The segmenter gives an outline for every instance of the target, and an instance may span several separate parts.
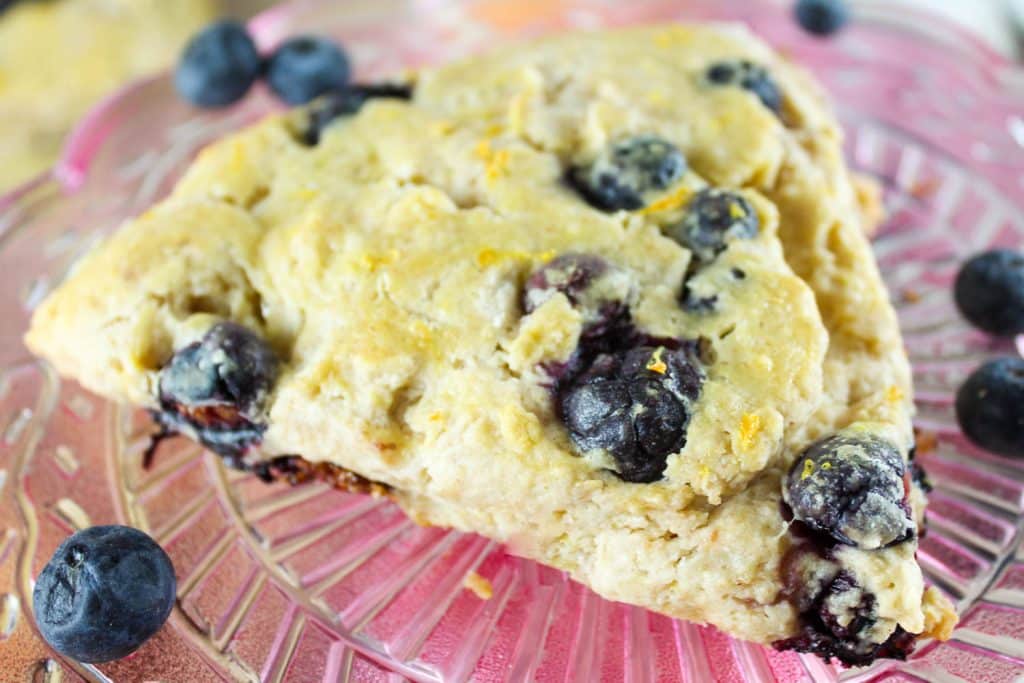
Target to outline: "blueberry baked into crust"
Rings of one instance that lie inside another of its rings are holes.
[[[925,501],[907,462],[912,440],[909,371],[895,318],[862,230],[857,198],[840,153],[840,133],[819,91],[807,77],[740,28],[678,25],[556,37],[420,72],[406,89],[365,89],[348,104],[321,103],[264,121],[205,150],[171,195],[90,254],[36,313],[27,340],[33,350],[97,393],[154,409],[164,427],[196,438],[237,465],[296,480],[320,475],[388,494],[418,522],[475,531],[507,543],[512,551],[562,569],[606,597],[718,627],[737,637],[857,663],[906,655],[918,637],[948,637],[956,616],[942,593],[925,587],[915,556]]]

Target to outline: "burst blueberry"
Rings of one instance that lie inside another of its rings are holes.
[[[176,581],[173,567],[166,553],[146,534],[136,529],[123,526],[96,526],[77,532],[62,543],[39,575],[33,593],[33,608],[40,633],[57,652],[76,660],[90,663],[107,662],[127,656],[157,632],[166,621],[175,603]]]
[[[275,381],[279,370],[279,359],[265,341],[246,327],[230,322],[222,322],[214,326],[201,340],[178,351],[161,371],[159,379],[160,420],[167,429],[192,435],[213,450],[225,456],[236,457],[261,440],[265,427],[262,414],[263,404]]]
[[[348,58],[339,46],[329,40],[314,36],[299,36],[286,41],[274,51],[267,64],[266,80],[272,91],[285,102],[293,105],[304,104],[323,94],[342,90],[348,83],[350,71]]]
[[[964,434],[979,446],[993,453],[1011,457],[1024,458],[1024,359],[1016,357],[1006,357],[987,362],[973,372],[957,392],[955,405],[957,417]]]
[[[854,574],[804,546],[797,546],[787,555],[785,573],[786,591],[800,615],[800,630],[797,636],[774,642],[774,648],[816,654],[826,659],[835,658],[849,666],[867,665],[879,657],[905,659],[913,648],[914,636],[898,626],[884,642],[875,642],[872,630],[878,620],[877,597],[862,586]],[[803,583],[812,578],[812,584]]]
[[[602,258],[591,254],[567,253],[553,259],[532,274],[525,285],[522,305],[526,313],[531,313],[558,293],[563,294],[573,306],[582,313],[585,323],[591,324],[618,318],[627,314],[630,303],[635,293],[633,281],[627,272],[610,264]]]
[[[782,104],[782,93],[775,80],[765,68],[747,60],[729,60],[714,63],[706,70],[706,78],[711,85],[726,87],[740,87],[754,94],[769,109],[777,114],[781,112]]]
[[[813,35],[822,36],[828,36],[837,32],[849,22],[849,9],[845,0],[798,0],[794,8],[794,14],[800,26]]]
[[[619,477],[630,482],[651,482],[662,478],[669,455],[680,450],[685,445],[687,427],[704,378],[695,350],[687,346],[677,349],[647,346],[620,352],[599,355],[585,371],[558,391],[559,409],[575,445],[581,452],[604,451],[614,459]]]
[[[570,182],[589,203],[603,211],[636,210],[645,206],[650,195],[667,189],[679,180],[687,170],[687,162],[681,151],[668,141],[654,135],[643,135],[618,141],[612,144],[590,164],[573,168],[569,175]]]
[[[749,201],[739,193],[715,188],[700,190],[689,202],[682,220],[668,229],[668,236],[692,252],[695,260],[702,264],[712,261],[716,256],[727,248],[729,242],[735,239],[751,239],[757,236],[760,225],[758,214]]]
[[[262,61],[255,44],[244,26],[233,21],[220,21],[211,24],[190,40],[177,66],[174,80],[177,91],[185,99],[196,106],[213,108],[229,105],[241,99],[260,76]]]
[[[994,335],[1011,336],[1024,333],[1024,254],[1011,249],[997,249],[978,254],[967,261],[960,270],[954,286],[954,299],[961,313],[975,326]]]
[[[784,484],[784,498],[796,518],[815,531],[828,535],[837,542],[865,549],[875,549],[895,544],[915,537],[916,526],[910,513],[905,480],[906,466],[899,450],[886,440],[869,434],[841,432],[812,444],[796,460]]]

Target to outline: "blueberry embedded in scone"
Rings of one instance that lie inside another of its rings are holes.
[[[668,455],[680,450],[686,441],[686,430],[705,375],[695,352],[695,344],[684,343],[675,349],[645,346],[597,356],[585,370],[558,387],[558,408],[576,446],[583,452],[598,450],[609,453],[617,464],[616,474],[626,481],[644,483],[661,479]]]
[[[569,253],[558,256],[531,274],[524,289],[523,310],[529,315],[556,294],[563,294],[572,306],[581,312],[585,323],[589,326],[600,324],[608,325],[629,316],[629,308],[636,298],[636,283],[629,273],[592,254]]]
[[[201,339],[177,351],[159,374],[159,410],[155,414],[159,422],[168,430],[188,434],[225,458],[239,459],[249,447],[259,444],[266,429],[265,403],[279,372],[280,360],[266,342],[246,327],[230,322],[222,322],[213,326]]]
[[[766,68],[747,60],[727,60],[717,62],[708,67],[705,76],[709,84],[720,87],[739,87],[752,93],[769,109],[777,114],[781,111],[783,99],[782,92],[775,79]]]
[[[916,528],[908,502],[907,477],[908,469],[903,456],[894,444],[868,433],[846,431],[820,440],[811,445],[797,458],[787,477],[784,489],[784,499],[792,510],[795,518],[815,530],[831,536],[835,541],[866,549],[875,549],[905,541],[915,536]]]
[[[734,239],[750,239],[757,236],[760,226],[760,221],[756,211],[749,201],[740,193],[718,188],[708,188],[698,192],[689,202],[681,220],[667,228],[667,235],[691,251],[696,264],[705,264],[710,262],[727,247],[728,242]]]
[[[641,135],[613,142],[588,164],[572,168],[569,175],[570,180],[584,198],[594,206],[605,211],[633,210],[645,207],[651,194],[666,190],[682,177],[688,168],[685,157],[672,143],[653,135]]]
[[[352,84],[340,90],[328,93],[313,102],[306,109],[307,119],[301,127],[299,137],[309,146],[317,145],[324,130],[341,117],[354,115],[368,100],[379,99],[409,100],[413,94],[410,86],[399,84],[380,84],[366,85]]]

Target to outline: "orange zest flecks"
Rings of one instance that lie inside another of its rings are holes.
[[[801,481],[812,475],[814,471],[815,467],[814,462],[810,459],[805,459],[803,469],[800,477]]]
[[[677,209],[685,205],[693,193],[689,187],[681,186],[671,193],[645,207],[638,212],[642,215],[646,215],[659,212]]]
[[[885,392],[885,398],[888,402],[895,403],[901,402],[905,398],[905,394],[899,386],[895,385],[890,385]]]
[[[749,413],[743,415],[740,422],[739,438],[741,448],[745,451],[749,451],[755,447],[757,437],[762,428],[762,421],[760,415]]]
[[[653,354],[646,365],[646,370],[663,375],[667,372],[667,366],[662,357],[664,349],[663,347],[658,347]]]
[[[492,181],[503,175],[507,169],[510,156],[508,150],[504,150],[497,151],[488,162],[485,172],[486,178]]]
[[[492,152],[492,148],[490,139],[483,139],[477,143],[474,149],[474,154],[481,159],[486,160],[490,159]]]

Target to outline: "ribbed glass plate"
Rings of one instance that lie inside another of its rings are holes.
[[[987,357],[1016,350],[970,330],[951,305],[950,283],[962,258],[989,245],[1024,245],[1024,77],[980,44],[946,23],[887,2],[863,3],[854,27],[827,43],[804,36],[777,5],[709,0],[499,0],[463,2],[377,0],[342,3],[323,0],[274,9],[252,23],[262,45],[299,31],[330,32],[347,43],[364,79],[477,51],[494,44],[553,31],[661,20],[724,18],[749,22],[760,34],[814,70],[832,92],[847,128],[850,163],[882,181],[890,217],[874,245],[902,321],[915,371],[923,463],[936,482],[919,557],[930,579],[955,600],[964,619],[949,644],[925,643],[907,663],[880,662],[870,669],[840,671],[817,659],[735,641],[715,631],[601,599],[556,571],[513,557],[483,538],[413,525],[390,503],[310,485],[288,489],[224,469],[216,458],[181,439],[165,444],[150,471],[140,466],[149,426],[143,414],[114,406],[55,376],[27,354],[20,340],[30,310],[95,240],[166,193],[198,147],[265,114],[274,103],[261,91],[230,112],[203,114],[178,103],[165,77],[131,87],[99,108],[78,129],[56,171],[0,201],[0,668],[3,680],[211,681],[220,679],[314,681],[415,679],[425,681],[749,681],[914,680],[1009,682],[1024,673],[1024,553],[1020,549],[1024,493],[1024,463],[990,456],[967,444],[956,429],[950,396],[969,370]],[[179,603],[167,627],[132,658],[94,668],[53,658],[35,634],[28,605],[33,578],[64,535],[84,525],[123,522],[148,530],[168,549],[179,575]],[[471,570],[491,581],[493,595],[485,601],[462,584]]]

